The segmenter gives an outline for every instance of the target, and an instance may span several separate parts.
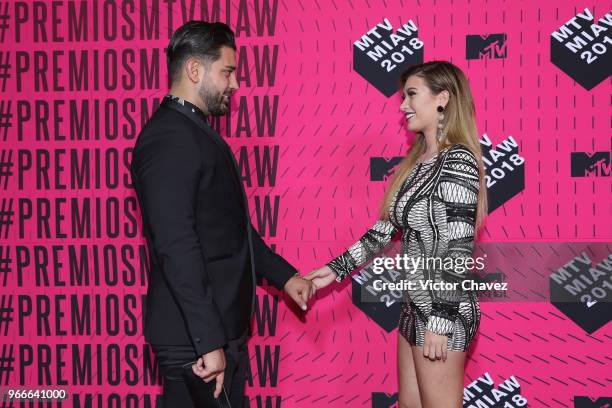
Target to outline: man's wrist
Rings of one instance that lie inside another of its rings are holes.
[[[286,287],[286,286],[292,279],[296,277],[300,277],[301,276],[299,272],[296,272],[296,273],[290,276],[284,284],[283,287],[283,291]]]

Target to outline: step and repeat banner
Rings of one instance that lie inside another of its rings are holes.
[[[236,31],[239,92],[233,97],[230,114],[213,122],[235,152],[249,200],[252,220],[264,239],[304,274],[342,252],[374,224],[386,182],[413,139],[399,110],[398,76],[410,65],[431,60],[448,60],[464,69],[474,93],[489,193],[489,216],[476,251],[487,257],[486,268],[473,276],[484,284],[481,326],[466,363],[464,407],[603,407],[612,402],[610,363],[612,273],[612,221],[610,203],[612,13],[610,1],[547,2],[467,0],[210,0],[150,0],[32,1],[0,0],[0,403],[2,407],[158,407],[161,379],[155,358],[142,336],[148,265],[138,206],[128,170],[136,135],[169,89],[164,50],[174,29],[191,19],[226,22]],[[393,292],[380,294],[377,303],[362,300],[376,279],[394,280],[398,277],[378,275],[366,267],[337,287],[319,292],[305,315],[272,286],[258,287],[245,400],[246,407],[397,407],[396,341],[401,296]],[[21,390],[22,401],[8,397]]]

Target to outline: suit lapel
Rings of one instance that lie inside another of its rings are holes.
[[[191,112],[191,109],[179,103],[165,99],[161,105],[174,110],[175,110],[181,113],[198,125],[206,135],[207,135],[215,142],[222,152],[225,158],[228,162],[228,167],[232,173],[233,177],[242,193],[244,199],[246,199],[246,195],[243,188],[242,182],[240,179],[238,168],[235,158],[229,146],[216,131],[209,126],[202,117]]]

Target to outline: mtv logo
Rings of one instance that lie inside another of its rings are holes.
[[[382,157],[370,157],[370,173],[371,181],[384,181],[393,174],[394,168],[401,162],[402,158],[401,156],[397,156],[388,160]]]
[[[390,394],[378,392],[372,392],[372,408],[399,408],[398,395],[397,393],[394,394]]]
[[[610,152],[597,152],[593,153],[577,152],[571,152],[571,177],[610,177]]]
[[[506,43],[507,35],[503,33],[498,34],[482,35],[466,35],[466,59],[479,59],[490,58],[492,59],[507,58],[507,47]]]
[[[612,397],[599,397],[595,400],[593,400],[589,397],[585,396],[574,396],[574,408],[612,408]]]

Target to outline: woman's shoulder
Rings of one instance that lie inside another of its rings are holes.
[[[474,154],[469,148],[464,145],[456,143],[446,148],[446,152],[447,160],[460,161],[477,164],[476,156]]]

